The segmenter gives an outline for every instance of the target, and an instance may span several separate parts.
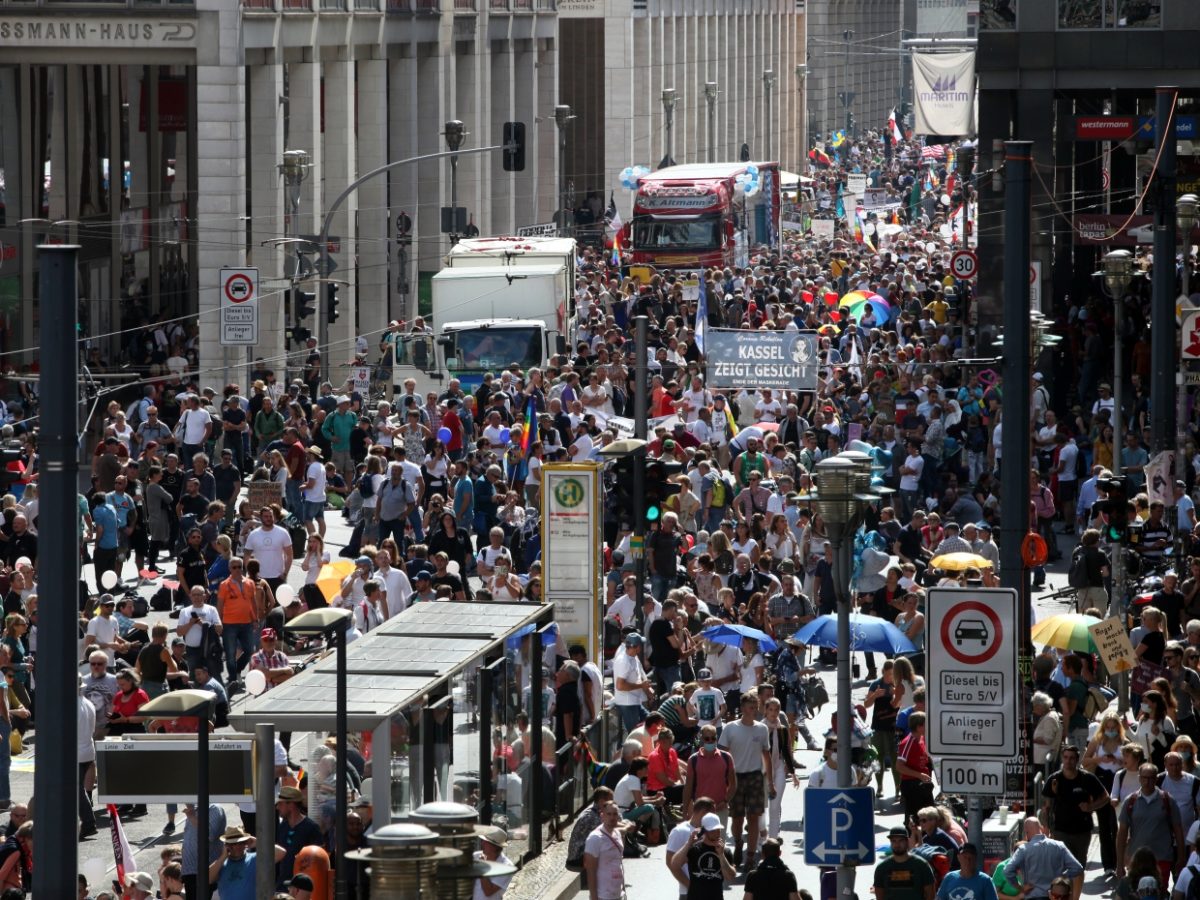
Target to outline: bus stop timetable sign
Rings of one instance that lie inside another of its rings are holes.
[[[1018,612],[1016,590],[1001,588],[935,588],[928,591],[926,618],[926,644],[929,668],[927,687],[927,744],[931,756],[967,756],[975,758],[1010,758],[1018,752],[1019,682],[1017,672],[1017,634]]]

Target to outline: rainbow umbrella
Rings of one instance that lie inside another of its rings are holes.
[[[862,301],[869,299],[869,295],[865,292],[861,291],[852,291],[843,296],[838,303],[839,307],[844,307],[851,306]]]
[[[1102,620],[1091,616],[1075,613],[1064,613],[1049,617],[1035,624],[1031,633],[1032,641],[1041,645],[1082,652],[1095,653],[1097,649],[1088,628]]]
[[[877,298],[870,298],[861,300],[852,305],[842,308],[845,314],[855,317],[856,320],[860,320],[869,306],[873,310],[876,323],[883,326],[892,319],[892,308],[885,302]]]

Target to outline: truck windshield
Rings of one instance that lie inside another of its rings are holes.
[[[541,330],[531,327],[517,327],[511,328],[489,327],[457,330],[453,332],[454,346],[447,356],[457,359],[456,369],[467,371],[474,370],[497,370],[516,362],[522,369],[539,366],[542,362]]]
[[[638,250],[687,249],[710,249],[720,246],[720,217],[714,214],[693,219],[683,220],[654,219],[649,217],[641,218],[634,223],[633,234],[634,248]]]

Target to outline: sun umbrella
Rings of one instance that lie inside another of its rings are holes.
[[[897,627],[884,619],[853,612],[850,616],[850,627],[852,650],[859,651],[894,653],[915,653],[917,649],[910,639]],[[817,617],[795,633],[795,637],[804,644],[833,648],[838,647],[837,628],[837,615],[830,614]]]
[[[1032,639],[1035,643],[1056,648],[1083,652],[1094,653],[1097,649],[1088,628],[1102,620],[1095,617],[1076,613],[1064,613],[1049,617],[1035,624],[1031,632]]]
[[[774,639],[760,630],[748,626],[732,624],[723,624],[718,626],[713,626],[701,632],[702,636],[711,642],[740,647],[742,639],[747,637],[757,640],[761,650],[768,652],[776,650],[778,646]]]
[[[340,559],[333,562],[322,565],[316,581],[316,585],[326,600],[332,602],[333,598],[341,592],[341,584],[345,577],[352,573],[356,567],[352,559]]]
[[[993,564],[989,559],[977,554],[965,552],[952,552],[935,557],[929,563],[930,567],[943,571],[963,571],[969,568],[992,568]]]
[[[882,325],[890,321],[892,314],[892,309],[886,302],[875,298],[861,300],[849,306],[842,307],[844,313],[861,320],[868,306],[872,309],[876,323]]]
[[[866,292],[860,291],[852,291],[841,297],[838,303],[838,307],[844,307],[851,306],[861,301],[867,300],[869,296]]]

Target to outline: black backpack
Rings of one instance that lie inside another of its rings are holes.
[[[1070,587],[1077,589],[1083,589],[1088,587],[1087,561],[1087,547],[1079,546],[1073,553],[1068,573],[1068,582]]]
[[[1184,900],[1200,900],[1200,870],[1197,866],[1189,865],[1187,868],[1190,874],[1189,886]]]

